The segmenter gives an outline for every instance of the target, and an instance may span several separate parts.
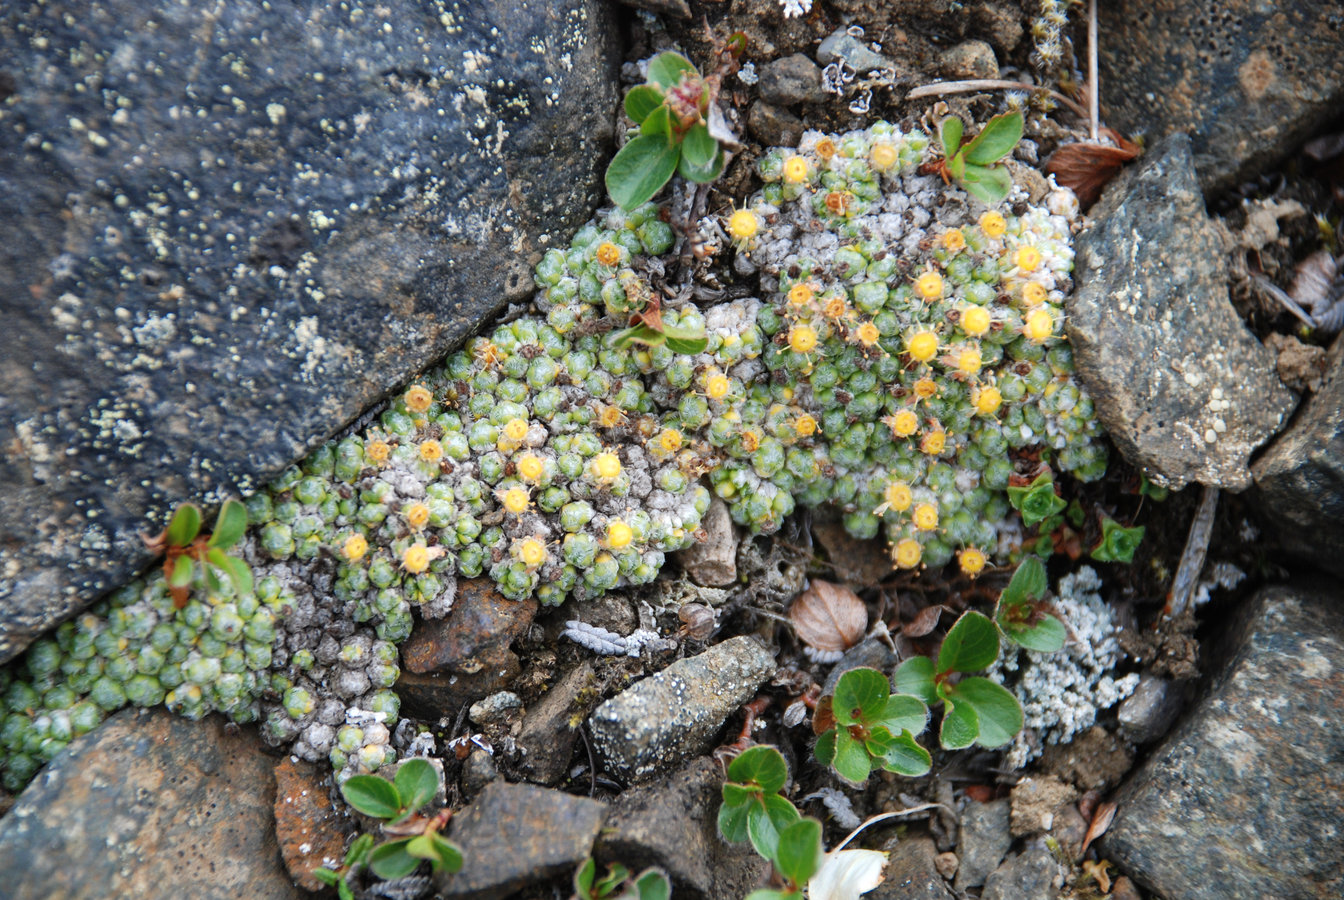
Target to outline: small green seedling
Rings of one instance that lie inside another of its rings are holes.
[[[1158,502],[1162,502],[1166,500],[1170,492],[1168,488],[1153,483],[1146,475],[1140,474],[1140,485],[1138,493],[1142,496],[1150,498]]]
[[[675,353],[693,356],[704,351],[709,343],[704,326],[693,328],[667,325],[662,318],[660,308],[654,303],[644,309],[633,315],[630,327],[615,332],[607,339],[610,345],[621,348],[636,344],[653,347],[664,344]]]
[[[392,781],[377,775],[355,775],[341,785],[341,793],[349,805],[366,816],[383,820],[382,830],[393,838],[376,845],[372,835],[363,834],[353,842],[338,872],[321,867],[312,873],[325,883],[337,887],[341,900],[353,900],[354,894],[348,880],[365,865],[379,878],[389,881],[409,875],[424,861],[429,861],[434,871],[458,872],[462,867],[463,859],[459,848],[439,834],[451,815],[446,809],[430,817],[421,816],[416,813],[434,798],[439,786],[439,775],[425,759],[411,759],[402,764]]]
[[[608,867],[607,873],[602,879],[596,879],[596,862],[590,856],[575,873],[573,882],[577,900],[669,900],[671,889],[669,878],[661,869],[651,867],[631,878],[628,868],[617,862]]]
[[[1102,538],[1098,546],[1092,549],[1090,554],[1093,559],[1104,562],[1119,562],[1127,564],[1131,563],[1134,555],[1145,534],[1145,526],[1139,526],[1126,528],[1110,517],[1104,517],[1102,523]]]
[[[624,102],[626,114],[640,127],[640,134],[625,144],[610,162],[605,178],[608,193],[616,204],[628,211],[646,202],[676,173],[693,182],[708,183],[718,178],[725,165],[725,152],[709,130],[710,107],[717,95],[717,83],[703,77],[693,64],[680,54],[668,50],[653,58],[648,65],[648,81],[628,92]]]
[[[942,123],[938,134],[944,156],[921,168],[927,174],[939,174],[945,183],[954,180],[967,192],[987,205],[995,205],[1004,200],[1013,187],[1008,170],[996,164],[1014,150],[1023,133],[1024,121],[1021,112],[1012,112],[994,117],[984,125],[979,134],[969,142],[962,144],[964,125],[957,116],[949,116]]]
[[[1010,505],[1021,513],[1024,525],[1028,528],[1044,524],[1039,530],[1044,534],[1052,531],[1063,521],[1053,522],[1067,507],[1067,502],[1056,493],[1052,470],[1047,469],[1042,472],[1027,486],[1008,486],[1007,492]]]
[[[759,889],[749,894],[745,900],[802,900],[806,886],[823,863],[822,828],[820,821],[809,817],[800,819],[780,832],[776,852],[767,858],[773,863],[783,885],[779,888]]]
[[[251,570],[242,559],[230,556],[225,552],[239,541],[246,530],[248,519],[246,509],[241,502],[230,498],[221,506],[213,532],[201,535],[202,515],[199,506],[186,502],[176,509],[167,527],[154,537],[141,536],[150,552],[164,555],[163,572],[176,608],[181,609],[187,605],[196,565],[200,566],[209,589],[218,592],[223,588],[219,572],[229,579],[236,594],[240,596],[252,593],[253,579]]]
[[[875,766],[910,778],[926,774],[931,769],[931,756],[914,738],[926,728],[930,716],[926,704],[918,697],[906,694],[892,695],[887,677],[879,671],[869,668],[855,668],[844,673],[838,681],[828,709],[824,697],[814,718],[814,729],[823,731],[814,752],[819,761],[834,768],[841,777],[856,784],[864,784]]]
[[[791,802],[779,793],[787,783],[788,773],[784,759],[776,748],[757,745],[744,751],[728,766],[727,779],[722,789],[723,800],[718,817],[718,828],[725,839],[734,842],[749,840],[759,854],[768,859],[773,859],[781,833],[800,819],[800,814]]]
[[[963,677],[958,680],[954,676],[984,670],[997,659],[1000,649],[999,630],[989,618],[975,611],[967,611],[950,629],[939,652],[937,662],[927,657],[914,657],[901,664],[895,674],[896,689],[901,693],[913,695],[931,707],[941,701],[946,705],[940,732],[940,744],[947,749],[963,749],[976,743],[991,749],[1008,744],[1023,727],[1024,717],[1020,704],[1008,690],[985,677]]]
[[[1022,562],[998,600],[993,620],[1008,639],[1029,650],[1044,652],[1056,652],[1063,648],[1067,638],[1067,630],[1061,620],[1050,612],[1051,607],[1044,600],[1048,585],[1045,567],[1039,558],[1030,555]]]

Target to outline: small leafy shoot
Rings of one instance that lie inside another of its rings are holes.
[[[1039,557],[1030,556],[1023,561],[999,599],[995,613],[995,622],[1008,639],[1029,650],[1044,652],[1055,652],[1062,649],[1067,639],[1067,630],[1059,618],[1052,614],[1044,598],[1048,586],[1045,568]]]
[[[1059,514],[1066,508],[1067,502],[1056,494],[1052,471],[1046,470],[1039,475],[1027,486],[1008,486],[1007,491],[1010,504],[1021,513],[1024,525],[1034,527]]]
[[[1102,522],[1102,538],[1100,544],[1089,553],[1093,559],[1104,562],[1132,563],[1134,555],[1145,534],[1145,526],[1126,528],[1110,517],[1105,517]]]
[[[962,145],[964,125],[958,117],[950,116],[941,123],[938,136],[944,156],[921,169],[927,173],[938,174],[946,181],[954,180],[967,192],[990,207],[1002,202],[1012,190],[1012,182],[1007,170],[997,165],[1005,157],[1009,155],[1022,137],[1024,122],[1021,112],[1011,112],[993,118],[983,126],[979,135]]]
[[[844,673],[838,681],[831,702],[831,713],[834,723],[819,738],[814,753],[819,762],[831,766],[843,779],[858,784],[865,782],[875,766],[909,777],[924,775],[931,767],[931,756],[914,739],[927,725],[928,709],[920,697],[907,694],[892,695],[887,677],[877,670],[866,668],[854,668]]]

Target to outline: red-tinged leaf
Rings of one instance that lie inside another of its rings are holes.
[[[1108,829],[1117,811],[1117,804],[1113,802],[1105,802],[1098,806],[1087,831],[1079,853],[1080,857],[1085,854],[1092,841],[1102,836]]]
[[[790,619],[800,640],[817,650],[829,652],[842,651],[854,646],[862,639],[868,625],[868,613],[865,605],[853,591],[843,586],[820,580],[813,580],[808,588],[794,602],[789,611]]]
[[[833,713],[833,698],[830,694],[819,699],[814,710],[812,724],[814,734],[821,735],[836,727],[836,720]]]
[[[916,638],[925,636],[932,632],[938,625],[943,608],[940,604],[923,608],[910,622],[902,626],[901,633],[904,637]]]
[[[190,587],[170,587],[169,591],[173,601],[174,609],[179,610],[185,608],[189,601],[190,591]]]
[[[1085,211],[1095,203],[1105,186],[1121,169],[1125,163],[1137,157],[1140,151],[1137,145],[1122,139],[1122,146],[1108,146],[1084,142],[1061,145],[1047,161],[1043,171],[1055,176],[1056,184],[1070,188],[1077,195],[1081,208]]]

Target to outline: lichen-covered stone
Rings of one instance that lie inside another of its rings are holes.
[[[275,765],[274,775],[276,783],[274,810],[276,836],[287,871],[297,884],[306,890],[316,892],[324,890],[324,884],[311,873],[318,867],[338,869],[345,854],[347,841],[353,836],[353,823],[348,817],[338,814],[331,801],[330,782],[315,765],[287,755]]]
[[[1344,740],[1339,724],[1344,712],[1344,612],[1338,585],[1316,584],[1267,588],[1251,599],[1227,641],[1231,654],[1195,710],[1130,778],[1114,798],[1119,809],[1099,851],[1150,890],[1170,900],[1250,900],[1267,897],[1328,898],[1344,896],[1344,837],[1337,825],[1344,820],[1344,786],[1338,773]]]
[[[1281,160],[1321,125],[1344,109],[1344,54],[1340,54],[1341,30],[1338,4],[1330,0],[1295,0],[1271,4],[1249,0],[1226,0],[1217,4],[1193,4],[1175,0],[1126,0],[1098,5],[1101,101],[1111,125],[1125,131],[1142,131],[1157,139],[1171,133],[1189,133],[1200,182],[1211,190],[1225,189]]]
[[[150,712],[126,710],[94,733],[76,741],[20,799],[0,823],[0,871],[4,872],[3,895],[15,899],[135,897],[153,900],[186,897],[221,900],[243,897],[278,900],[305,896],[291,884],[280,858],[272,820],[273,766],[253,734],[231,735],[220,717],[194,723],[160,710]]]
[[[1276,376],[1273,358],[1240,321],[1227,295],[1225,251],[1208,218],[1192,164],[1189,138],[1179,133],[1154,146],[1140,163],[1111,185],[1091,213],[1092,223],[1077,240],[1077,290],[1068,301],[1068,333],[1074,347],[1079,376],[1095,401],[1097,413],[1119,450],[1156,482],[1178,489],[1192,482],[1242,491],[1251,484],[1248,457],[1284,425],[1296,401]]]
[[[0,438],[8,458],[0,483],[0,660],[10,658],[40,632],[149,561],[138,535],[147,520],[186,498],[212,499],[262,483],[480,325],[507,299],[530,292],[529,259],[586,217],[611,138],[617,46],[608,7],[593,0],[346,4],[230,3],[208,17],[178,3],[99,0],[73,14],[41,3],[7,7],[0,24],[0,44],[17,79],[0,117],[0,270],[6,326],[0,336]]]

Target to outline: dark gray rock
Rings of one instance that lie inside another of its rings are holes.
[[[644,10],[657,14],[673,16],[679,18],[687,19],[691,17],[691,11],[686,0],[619,0],[625,5]]]
[[[1146,887],[1171,900],[1251,900],[1255,898],[1333,898],[1344,896],[1344,831],[1344,788],[1338,776],[1344,745],[1344,607],[1338,586],[1310,585],[1264,589],[1249,602],[1229,637],[1230,655],[1194,711],[1130,778],[1117,794],[1118,811],[1099,851]]]
[[[1288,430],[1275,441],[1252,467],[1256,486],[1249,496],[1263,519],[1271,526],[1286,553],[1344,577],[1344,555],[1338,552],[1344,545],[1344,339],[1337,338],[1328,356],[1328,369],[1319,390],[1309,399]]]
[[[1011,805],[1009,799],[1003,798],[986,803],[970,802],[962,812],[960,824],[960,838],[957,848],[960,862],[954,883],[955,890],[962,891],[984,884],[985,880],[998,866],[1011,845],[1010,822]]]
[[[884,881],[872,891],[862,896],[870,900],[951,900],[954,896],[939,873],[936,864],[937,850],[932,839],[923,837],[892,840],[883,848],[890,853],[884,873]]]
[[[1190,133],[1200,181],[1209,189],[1227,189],[1289,154],[1305,138],[1344,109],[1344,61],[1339,4],[1331,0],[1294,0],[1269,4],[1251,0],[1230,0],[1213,5],[1190,4],[1179,0],[1123,0],[1099,5],[1101,99],[1109,124],[1123,131],[1144,131],[1155,139],[1174,132]]]
[[[96,0],[77,12],[42,4],[8,5],[0,16],[0,41],[14,88],[0,116],[0,309],[0,442],[8,456],[0,482],[0,661],[11,657],[40,632],[149,562],[138,535],[185,498],[208,501],[263,483],[475,329],[507,300],[530,293],[529,261],[589,215],[611,145],[617,49],[608,6],[595,0],[491,0],[481,3],[228,3],[211,13],[165,0]]]
[[[419,674],[403,670],[395,687],[405,713],[419,718],[435,721],[442,717],[454,718],[463,705],[472,703],[509,686],[521,673],[521,662],[515,653],[505,650],[488,665],[473,673],[461,674],[446,672]]]
[[[822,686],[822,697],[833,694],[839,679],[845,672],[855,668],[866,667],[885,671],[896,663],[896,654],[886,642],[876,638],[867,638],[848,650],[832,668]]]
[[[738,542],[728,508],[722,500],[714,497],[700,527],[705,531],[705,540],[694,544],[677,555],[688,577],[698,585],[713,587],[725,587],[733,584],[737,578],[736,559]]]
[[[807,127],[798,116],[781,107],[762,101],[758,101],[752,105],[748,115],[748,128],[752,136],[766,146],[796,146]]]
[[[758,88],[762,98],[777,105],[813,104],[825,101],[829,95],[822,89],[820,68],[806,55],[799,53],[767,63],[760,71]]]
[[[1192,481],[1239,491],[1251,485],[1248,456],[1288,421],[1296,400],[1278,379],[1273,358],[1245,327],[1229,301],[1224,249],[1207,216],[1191,162],[1189,139],[1180,133],[1161,141],[1143,160],[1111,185],[1091,213],[1093,224],[1077,238],[1077,289],[1068,302],[1068,335],[1074,347],[1079,377],[1092,395],[1099,416],[1119,450],[1158,483],[1180,488]]]
[[[598,801],[538,787],[495,781],[486,786],[478,799],[452,820],[450,838],[461,847],[465,861],[460,873],[436,875],[436,886],[444,898],[469,897],[486,900],[511,894],[524,887],[575,869],[589,854],[606,815],[606,806]]]
[[[981,900],[1056,900],[1065,877],[1062,869],[1047,847],[1038,841],[999,867],[986,881]]]
[[[775,671],[776,659],[754,638],[741,635],[723,642],[694,657],[678,660],[654,675],[644,679],[599,706],[589,718],[594,747],[610,771],[626,779],[637,779],[676,766],[684,759],[704,752],[729,716],[754,695],[759,685]]]
[[[841,61],[857,72],[862,73],[880,69],[896,69],[899,65],[892,58],[872,50],[867,44],[850,34],[847,28],[838,29],[822,41],[816,52],[817,59],[820,63],[825,64]]]
[[[1137,744],[1147,743],[1158,739],[1167,732],[1179,714],[1184,702],[1183,691],[1167,679],[1144,673],[1133,693],[1119,705],[1117,716],[1121,732],[1125,738]]]
[[[532,781],[548,785],[557,783],[564,775],[575,746],[579,726],[599,695],[596,690],[595,675],[592,665],[586,660],[565,675],[537,702],[526,713],[515,742],[523,755],[521,766]]]
[[[260,752],[260,741],[251,730],[233,734],[219,716],[193,722],[160,710],[138,712],[125,709],[92,732],[72,742],[27,789],[0,824],[0,872],[5,873],[0,893],[13,900],[133,897],[157,900],[186,897],[225,900],[239,898],[298,898],[306,895],[292,884],[282,862],[274,828],[272,801],[275,793],[274,760]]]
[[[514,639],[528,630],[539,608],[538,600],[530,596],[521,601],[510,600],[504,597],[489,578],[483,577],[459,581],[452,609],[443,619],[419,619],[412,634],[400,647],[402,666],[409,672],[420,674],[440,672],[472,674],[498,664]]]
[[[722,770],[714,760],[702,756],[663,780],[622,793],[612,809],[594,855],[605,862],[621,862],[636,873],[649,865],[661,867],[672,878],[674,896],[734,900],[744,897],[768,875],[770,865],[746,844],[732,846],[718,837],[717,816],[721,800]]]

